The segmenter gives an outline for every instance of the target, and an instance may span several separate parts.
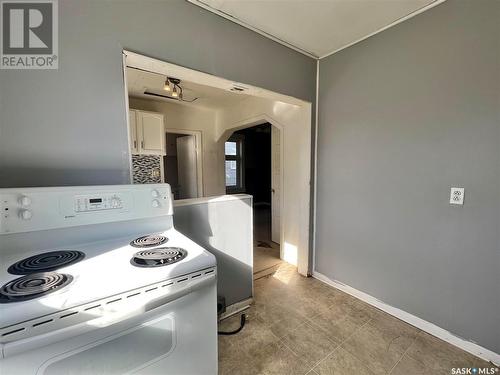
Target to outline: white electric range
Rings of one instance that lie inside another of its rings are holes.
[[[128,185],[38,188],[0,189],[0,374],[127,374],[217,374],[217,360],[216,262],[214,256],[174,229],[170,188],[168,184]]]

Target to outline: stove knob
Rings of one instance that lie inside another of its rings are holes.
[[[31,199],[27,196],[23,196],[19,199],[19,203],[23,206],[26,207],[30,205],[31,205]]]
[[[156,198],[160,196],[159,192],[157,191],[159,190],[153,189],[151,192],[152,197]]]
[[[112,198],[111,200],[111,204],[112,208],[116,208],[120,206],[120,202],[121,203],[119,198]]]
[[[19,214],[19,215],[22,220],[30,220],[32,217],[32,213],[31,211],[26,209],[27,210],[21,210]]]
[[[155,199],[152,202],[152,206],[155,208],[157,208],[161,206],[161,204],[159,200]]]

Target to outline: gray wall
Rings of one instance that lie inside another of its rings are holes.
[[[59,2],[59,71],[12,71],[0,70],[0,187],[23,186],[125,183],[129,181],[129,157],[126,134],[121,52],[124,48],[194,69],[312,101],[315,94],[315,61],[242,27],[184,1],[178,0],[124,0],[120,1],[82,0],[65,0]]]
[[[316,271],[363,291],[500,354],[500,42],[500,0],[449,1],[320,62],[320,70],[317,238]],[[448,205],[450,186],[465,187],[465,206]]]

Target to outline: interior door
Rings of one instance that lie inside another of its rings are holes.
[[[187,136],[178,137],[176,141],[177,152],[178,174],[179,194],[179,198],[182,199],[194,198],[198,197],[197,170],[196,143],[195,136],[191,135]]]
[[[271,192],[272,190],[271,199],[271,238],[273,242],[280,243],[280,230],[281,226],[280,221],[280,208],[281,176],[281,168],[280,149],[281,145],[280,134],[280,130],[274,126],[271,126]]]
[[[139,116],[139,126],[141,133],[141,152],[147,154],[163,154],[164,146],[164,120],[163,115],[155,113],[146,112],[138,112]]]

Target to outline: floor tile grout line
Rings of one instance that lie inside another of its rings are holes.
[[[312,321],[311,319],[315,318],[315,317],[323,315],[325,313],[318,313],[308,318],[306,318],[310,321]],[[333,302],[325,308],[330,309],[334,306],[340,304],[337,302]],[[356,306],[359,302],[363,302],[361,301],[356,299],[355,304]],[[371,320],[374,318],[370,317],[370,321]]]
[[[370,317],[367,321],[357,328],[346,338],[342,341],[339,341],[341,346],[344,343],[354,335],[357,331],[361,329],[367,324],[373,320],[374,319]],[[311,320],[310,321],[313,325],[317,327],[322,331],[324,332],[323,328],[318,324],[315,322]],[[344,317],[342,320],[343,320],[346,318]]]
[[[259,318],[261,319],[265,322],[263,323],[266,327],[274,336],[278,338],[278,340],[282,340],[283,338],[284,337],[290,333],[294,332],[296,330],[307,323],[307,321],[303,321],[294,328],[281,337],[280,337],[275,333],[272,331],[271,327],[274,325],[286,320],[286,318],[281,319],[271,324],[266,323],[263,318]]]
[[[416,358],[410,354],[409,353],[410,350],[417,341],[421,333],[426,333],[423,331],[419,330],[419,332],[415,337],[415,339],[410,346],[405,354],[407,356],[411,359],[421,364],[426,367],[428,367],[426,364],[419,359]]]
[[[334,345],[336,345],[334,349],[330,352],[323,358],[315,362],[314,363],[310,369],[312,370],[317,364],[330,355],[341,345],[335,341],[334,341],[328,337],[325,338]],[[294,353],[297,357],[301,358],[304,356],[301,356],[288,346],[284,339],[288,334],[281,339],[283,344],[284,345]],[[308,325],[308,323],[312,323],[309,321],[305,321],[299,326],[295,329],[294,330],[298,329],[299,327],[304,325]],[[315,327],[313,326],[312,328],[317,330],[321,333],[325,333],[322,330],[318,329],[320,327]]]
[[[336,350],[337,350],[340,345],[337,342],[333,341],[327,337],[327,340],[331,342],[332,344],[336,345],[334,349],[327,354],[322,358],[318,360],[312,365],[311,370],[315,367],[322,361],[327,358]],[[294,350],[286,345],[286,343],[282,343],[299,357],[302,357],[298,355],[300,354],[295,353]]]
[[[427,368],[429,368],[433,370],[437,370],[431,366],[430,366],[420,359],[417,358],[408,353],[405,353],[406,356],[416,362],[422,365]],[[415,339],[414,343],[415,343],[417,339]],[[409,351],[410,347],[408,350]]]
[[[337,344],[337,346],[323,358],[315,363],[312,367],[311,370],[314,370],[318,365],[324,361],[329,357],[339,348],[340,348],[340,344]],[[315,371],[314,371],[315,373],[317,372]]]
[[[318,373],[311,368],[305,375],[309,375],[311,374],[318,375]]]
[[[295,331],[302,326],[306,324],[306,322],[303,322],[303,323],[299,325],[288,333],[282,336],[279,340],[280,341],[297,356],[300,357],[299,354],[295,353],[295,351],[287,345],[284,339],[287,335]],[[275,336],[277,336],[276,333]],[[272,333],[274,334],[273,331]]]
[[[361,326],[357,329],[343,341],[342,342],[339,346],[340,348],[344,350],[358,360],[362,366],[366,368],[372,373],[373,373],[372,369],[362,360],[355,354],[350,351],[346,348],[343,347],[343,345],[372,321],[374,320],[374,318],[370,318]]]
[[[344,340],[340,343],[340,347],[341,346],[351,338],[358,332],[371,322],[374,319],[370,318],[363,324],[352,332],[352,334],[350,335]]]
[[[289,347],[283,339],[279,339],[278,343],[279,342],[280,343],[291,352],[294,356],[303,361],[308,367],[309,365],[309,364],[306,359],[305,359],[294,351],[293,349]],[[313,373],[315,373],[313,370],[314,365],[310,367],[309,367],[307,372],[304,374],[306,375],[313,371]],[[273,344],[269,344],[267,346],[271,345]]]
[[[412,342],[408,347],[403,353],[399,359],[393,366],[388,373],[388,375],[390,375],[408,352],[413,345],[417,338],[415,334],[415,336]]]
[[[407,353],[413,345],[417,339],[418,333],[420,332],[417,332],[411,343],[408,347],[403,353],[399,359],[395,364],[396,365],[392,366],[387,375],[391,375],[390,374],[403,358]],[[373,372],[370,367],[366,364],[354,353],[350,351],[346,348],[342,347],[343,349],[347,351],[357,359],[358,359],[363,366],[367,368],[371,371]],[[363,325],[364,326],[375,320],[375,318],[371,318],[370,320]],[[354,333],[342,343],[342,345],[350,339],[355,333]],[[358,331],[363,327],[361,327],[356,331]],[[408,357],[412,358],[409,354]]]
[[[284,341],[284,337],[286,337],[288,334],[284,336],[283,336],[280,340],[285,347],[286,347],[294,353],[297,357],[302,359],[305,356],[302,356],[297,353]],[[332,344],[337,345],[334,349],[325,356],[325,358],[327,357],[337,349],[339,345],[338,343],[333,341],[327,337],[327,340],[331,342]],[[291,332],[292,332],[299,328],[300,326],[307,325],[308,322],[304,322],[301,324]],[[313,364],[310,368],[311,371],[314,367],[315,367],[317,363],[319,363],[322,359]]]
[[[308,364],[307,360],[303,359],[303,357],[298,354],[291,348],[282,340],[281,339],[281,344],[283,344],[287,349],[291,351],[293,355],[295,355],[298,359],[303,360],[309,367],[309,362]],[[312,370],[314,366],[311,366],[307,372],[306,371],[306,375]]]
[[[337,344],[337,347],[333,350],[326,356],[315,364],[312,369],[316,368],[318,365],[334,353],[337,349],[341,348],[345,350],[346,349],[342,348],[342,344],[346,342],[348,340],[356,333],[369,323],[372,319],[368,319],[368,321],[363,324],[357,329],[353,331],[351,335],[350,335],[344,340]],[[356,357],[358,360],[360,359]]]

